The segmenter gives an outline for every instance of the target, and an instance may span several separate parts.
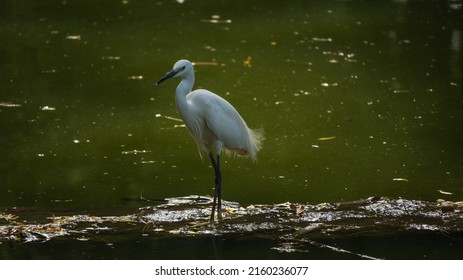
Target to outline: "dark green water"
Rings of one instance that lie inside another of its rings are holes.
[[[112,1],[3,1],[0,5],[0,208],[31,207],[48,214],[58,210],[85,211],[89,209],[139,207],[140,203],[130,199],[139,197],[158,198],[198,194],[212,194],[213,172],[207,161],[202,162],[192,139],[178,121],[173,95],[178,79],[157,87],[153,84],[181,57],[197,62],[216,62],[196,66],[196,88],[206,88],[224,97],[235,106],[250,126],[265,128],[266,139],[257,164],[242,158],[226,158],[223,164],[223,197],[243,204],[292,202],[317,203],[355,200],[372,196],[385,196],[434,201],[441,198],[456,201],[463,200],[463,106],[462,1]],[[10,258],[28,258],[33,247],[49,246],[45,243],[6,253]],[[129,257],[123,253],[100,256],[97,249],[89,255],[96,258]],[[47,256],[40,253],[37,258],[80,258],[80,254]],[[266,257],[252,252],[243,252],[242,258]],[[318,258],[314,255],[293,256],[299,258]]]

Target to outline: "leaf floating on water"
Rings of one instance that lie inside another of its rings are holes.
[[[332,38],[323,38],[313,37],[312,40],[316,42],[331,42],[333,41]]]
[[[252,67],[251,62],[252,58],[253,57],[249,56],[243,61],[243,66],[246,67],[250,68]]]
[[[399,181],[408,182],[410,181],[406,178],[393,178],[393,181]]]
[[[22,105],[18,104],[17,104],[9,102],[0,102],[0,107],[19,107]]]
[[[129,76],[128,79],[131,80],[140,80],[144,79],[144,77],[140,75],[138,76]]]
[[[195,66],[197,65],[212,66],[218,66],[219,64],[217,62],[213,61],[202,61],[198,62],[193,62],[194,67]]]
[[[316,140],[322,141],[325,141],[332,140],[336,138],[336,136],[330,136],[328,137],[321,137]]]
[[[183,124],[181,125],[174,125],[174,129],[175,128],[187,127]]]
[[[73,201],[73,199],[53,199],[55,200],[50,200],[50,202],[57,203],[68,203]]]
[[[336,83],[331,83],[331,84],[324,82],[325,83],[321,83],[321,86],[326,87],[333,87],[338,86],[338,83],[334,82]]]
[[[42,70],[41,73],[48,74],[53,74],[59,72],[55,69],[49,69],[47,70]]]
[[[453,195],[453,193],[452,192],[448,192],[443,190],[437,190],[439,193],[447,195]]]
[[[76,40],[80,41],[81,40],[81,36],[80,34],[78,35],[68,35],[67,34],[66,39],[71,40]]]
[[[119,56],[105,56],[101,58],[104,60],[119,60],[122,58]]]
[[[165,116],[158,113],[159,114],[154,115],[156,116],[156,118],[162,117],[166,119],[177,121],[179,122],[183,122],[183,120],[181,120],[181,119],[168,116]]]
[[[408,90],[393,90],[394,93],[407,93],[410,91]]]
[[[147,150],[135,150],[137,149],[134,150],[122,151],[121,154],[126,154],[124,155],[131,154],[135,154],[133,155],[139,154],[150,153],[153,151]]]
[[[222,20],[220,16],[221,15],[213,15],[212,14],[211,19],[201,19],[201,22],[210,23],[215,23],[213,24],[222,23],[230,23],[233,21],[230,19]]]
[[[48,106],[44,106],[39,108],[43,111],[55,111],[56,109],[56,108]]]

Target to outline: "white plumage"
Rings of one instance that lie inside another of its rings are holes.
[[[157,85],[172,77],[181,77],[182,79],[177,87],[175,96],[177,109],[190,133],[196,142],[199,150],[207,152],[211,160],[215,173],[215,191],[211,219],[213,223],[216,203],[218,197],[218,212],[219,222],[221,219],[221,187],[220,156],[223,148],[238,155],[249,156],[256,160],[256,154],[261,148],[261,144],[264,138],[262,129],[254,130],[249,128],[246,123],[233,106],[227,101],[221,97],[207,90],[199,89],[191,92],[195,80],[193,65],[189,60],[180,60],[174,64],[173,69],[164,76],[156,83]],[[214,146],[218,160],[214,159],[212,152]]]

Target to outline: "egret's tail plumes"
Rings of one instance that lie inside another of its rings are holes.
[[[249,137],[250,143],[250,148],[248,152],[248,154],[252,159],[257,160],[256,156],[258,151],[262,148],[262,143],[265,138],[264,133],[264,129],[262,128],[256,129],[252,129],[248,128]]]
[[[264,128],[255,129],[251,129],[246,126],[245,127],[247,133],[244,136],[243,134],[242,143],[239,147],[235,146],[225,145],[223,151],[226,155],[231,156],[237,155],[240,156],[250,157],[257,162],[257,154],[262,147],[262,143],[265,138],[264,135]],[[206,147],[201,150],[207,151]]]

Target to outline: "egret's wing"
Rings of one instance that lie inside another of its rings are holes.
[[[206,120],[208,126],[211,130],[224,145],[228,149],[236,152],[241,155],[247,154],[249,149],[248,130],[247,125],[233,106],[224,99],[220,98],[215,100],[216,104],[212,106],[209,112],[209,115]]]
[[[263,129],[257,129],[253,130],[248,127],[246,123],[233,106],[224,99],[215,95],[217,98],[215,99],[217,106],[213,106],[210,111],[213,116],[207,118],[206,122],[208,126],[222,143],[223,142],[226,148],[240,155],[249,155],[254,159],[256,159],[256,155],[262,146],[262,142],[265,138]]]

